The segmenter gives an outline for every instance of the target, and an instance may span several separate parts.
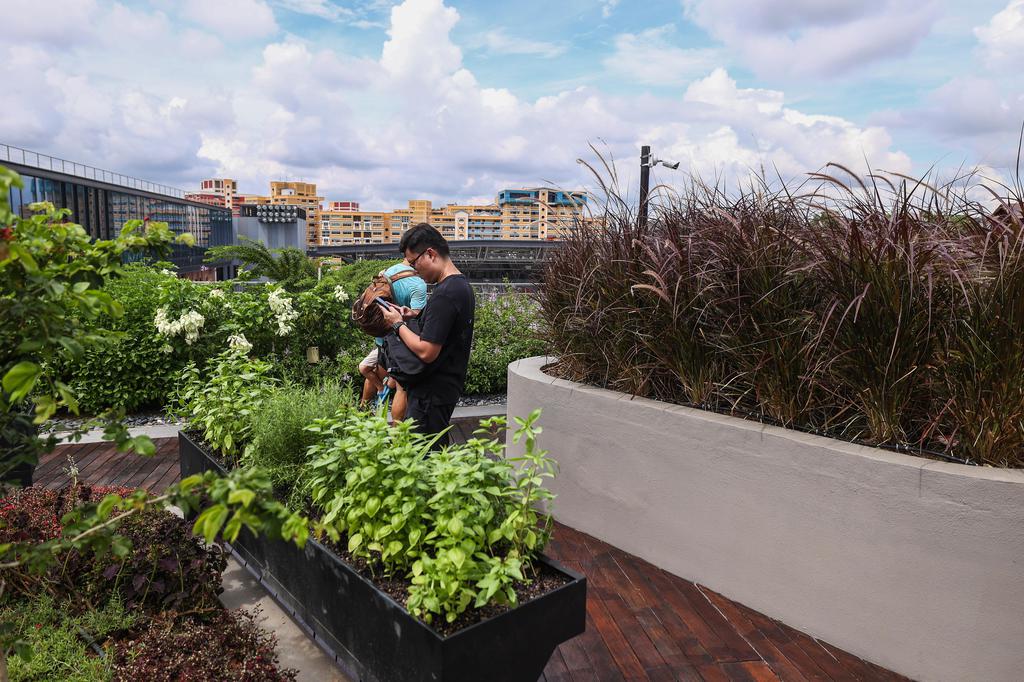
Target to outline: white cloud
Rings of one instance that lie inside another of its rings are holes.
[[[447,76],[456,72],[462,64],[461,50],[447,38],[449,33],[460,18],[455,8],[445,7],[442,0],[407,0],[391,9],[391,24],[388,30],[389,39],[383,45],[381,65],[396,80],[419,82],[428,89]]]
[[[620,2],[620,0],[603,0],[601,4],[602,6],[602,18],[609,18],[614,10]]]
[[[59,130],[63,125],[63,117],[57,108],[62,96],[49,81],[56,73],[56,58],[51,52],[35,45],[29,44],[0,48],[0,78],[8,92],[4,106],[0,106],[0,141],[19,146],[37,149],[49,141],[54,130]]]
[[[981,44],[987,63],[993,67],[1010,67],[1018,71],[1024,58],[1024,0],[1010,0],[1006,7],[992,17],[988,24],[974,28],[974,34]]]
[[[259,94],[290,110],[316,109],[333,100],[347,101],[345,89],[366,86],[379,76],[380,69],[375,61],[363,59],[344,58],[329,50],[311,52],[306,44],[295,38],[281,43],[269,44],[263,51],[263,62],[253,69],[253,85],[259,88]]]
[[[88,27],[94,23],[98,9],[95,0],[63,0],[58,11],[42,11],[42,6],[31,7],[21,0],[0,0],[0,17],[2,17],[4,40],[17,36],[20,41],[36,41],[48,44],[51,48],[76,44],[88,38],[88,31],[83,31],[83,27]]]
[[[960,151],[967,152],[980,163],[1009,168],[1016,164],[1017,147],[1024,109],[1024,91],[1020,87],[1010,88],[996,80],[973,77],[957,77],[950,80],[927,95],[922,106],[889,115],[890,125],[916,130],[926,130],[945,140]]]
[[[646,30],[638,34],[626,33],[615,36],[615,52],[604,60],[604,67],[613,73],[642,84],[672,86],[689,82],[696,75],[705,73],[714,66],[719,57],[714,50],[702,49],[684,49],[673,44],[670,39],[675,33],[675,26],[667,25]]]
[[[170,30],[167,16],[161,12],[148,13],[115,3],[102,18],[102,30],[96,30],[94,35],[108,47],[138,51],[138,44],[146,44],[168,34]]]
[[[569,46],[564,43],[556,43],[541,41],[537,41],[522,37],[512,37],[507,35],[504,30],[499,28],[484,33],[475,45],[481,47],[494,54],[525,55],[535,55],[550,58],[558,56],[566,52]]]
[[[275,0],[278,6],[300,13],[315,16],[333,21],[338,21],[353,17],[354,13],[351,9],[332,3],[327,0]]]
[[[237,178],[243,192],[266,192],[271,179],[301,179],[316,182],[327,199],[358,199],[366,208],[392,208],[418,196],[440,202],[492,196],[500,188],[551,182],[571,188],[590,181],[576,158],[592,158],[587,144],[601,145],[632,168],[641,144],[652,143],[660,156],[679,159],[693,172],[742,175],[763,162],[794,176],[833,160],[855,165],[866,156],[877,166],[909,171],[909,163],[881,128],[860,126],[843,118],[807,114],[786,101],[783,91],[739,87],[726,71],[708,69],[679,96],[615,96],[591,87],[574,86],[530,101],[503,87],[483,87],[466,66],[450,34],[460,15],[439,0],[408,0],[391,11],[387,38],[378,61],[293,38],[231,46],[241,66],[223,76],[216,58],[206,68],[182,69],[187,53],[174,52],[182,43],[229,53],[213,24],[182,26],[161,14],[122,17],[124,22],[165,22],[161,29],[172,52],[134,59],[108,45],[77,55],[48,53],[27,44],[0,50],[0,73],[10,100],[0,110],[0,140],[157,181],[193,189],[203,177],[222,175]],[[658,29],[647,38],[668,41],[666,29]],[[682,62],[675,61],[660,70],[676,75]],[[177,79],[174,67],[191,75]]]
[[[851,71],[868,63],[906,55],[927,35],[938,15],[936,0],[883,0],[873,3],[850,0],[823,2],[816,0],[683,0],[687,16],[742,59],[747,66],[762,75],[825,76]]]
[[[198,59],[207,59],[221,56],[223,52],[223,45],[218,38],[208,33],[194,29],[187,29],[182,34],[180,45],[182,52],[193,56]]]
[[[261,38],[276,33],[278,29],[272,10],[264,0],[217,0],[213,2],[206,0],[186,0],[182,8],[182,15],[200,27],[216,34],[226,40]]]

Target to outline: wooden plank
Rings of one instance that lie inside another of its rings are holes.
[[[587,608],[588,616],[594,622],[594,631],[603,643],[602,650],[606,652],[613,662],[609,668],[616,671],[623,677],[644,677],[643,667],[637,659],[628,642],[622,634],[600,599],[591,596],[588,591]],[[588,654],[592,653],[588,648]],[[600,669],[595,665],[595,669]]]
[[[651,640],[642,625],[621,599],[610,599],[604,601],[604,605],[615,622],[616,626],[623,635],[631,648],[635,656],[650,677],[652,670],[668,669],[668,665],[665,659]]]
[[[779,679],[763,661],[744,661],[742,662],[729,662],[703,665],[698,668],[699,674],[708,682],[775,682]]]
[[[61,470],[67,463],[66,457],[69,452],[76,459],[87,457],[91,451],[104,447],[104,443],[91,443],[87,444],[60,446],[48,454],[46,460],[40,463],[35,470],[34,477],[39,480],[49,482],[56,478],[63,476]]]
[[[180,469],[178,465],[175,465],[170,468],[157,483],[153,486],[152,491],[156,493],[161,493],[169,487],[180,480]]]
[[[543,671],[543,676],[552,682],[556,680],[563,682],[570,679],[569,670],[565,663],[559,650],[557,648],[552,654],[548,662]]]
[[[672,609],[663,604],[652,608],[653,613],[659,622],[680,649],[689,664],[694,665],[713,662],[714,658],[706,651],[694,634]]]
[[[721,638],[703,619],[684,594],[677,590],[668,573],[659,570],[648,575],[652,584],[664,601],[665,607],[669,610],[681,621],[697,640],[700,645],[713,661],[722,662],[735,660],[735,653],[723,642]]]
[[[831,679],[798,644],[794,641],[791,633],[782,628],[773,620],[755,611],[749,610],[746,615],[752,622],[800,672],[808,681],[827,681]]]
[[[593,557],[585,542],[583,534],[567,526],[561,524],[555,523],[553,530],[553,536],[565,545],[565,549],[573,558],[576,561],[582,565],[592,563]]]
[[[835,656],[822,647],[812,638],[804,633],[793,632],[793,641],[800,646],[823,672],[834,680],[848,681],[857,679],[856,675],[850,671],[837,660]]]
[[[592,679],[611,682],[624,679],[623,675],[616,664],[606,644],[599,631],[595,620],[592,615],[591,598],[588,591],[588,604],[586,620],[586,630],[576,638],[580,643],[590,662],[590,666],[594,676]],[[574,682],[577,677],[574,673]]]
[[[732,660],[737,661],[761,660],[760,656],[752,647],[708,600],[695,584],[678,577],[672,576],[672,584],[684,594],[703,619],[718,635],[724,643],[733,653]]]
[[[630,609],[648,608],[651,604],[647,596],[637,588],[627,577],[610,553],[606,551],[595,556],[591,575],[594,575],[594,582],[602,598],[617,598],[624,602]]]
[[[747,618],[746,613],[749,609],[733,602],[721,595],[703,586],[699,586],[701,590],[710,600],[751,644],[761,657],[768,663],[778,677],[786,682],[805,682],[806,678],[798,670],[772,642]]]
[[[160,487],[158,483],[166,477],[169,472],[179,473],[180,465],[176,452],[173,457],[165,457],[166,461],[162,462],[158,467],[155,467],[153,472],[141,483],[139,487],[155,493],[162,493],[167,486]]]
[[[80,470],[80,479],[92,485],[103,485],[102,480],[105,474],[105,470],[111,461],[118,456],[116,446],[109,444],[102,451],[102,453],[95,456],[89,464]]]
[[[154,469],[173,453],[173,459],[177,459],[176,451],[177,439],[158,439],[153,442],[157,449],[155,454],[151,456],[143,456],[133,452],[131,456],[136,458],[138,464],[122,470],[121,477],[125,486],[138,489],[142,486],[142,482],[152,474]]]
[[[648,636],[666,663],[669,669],[678,680],[691,681],[699,681],[700,677],[696,669],[679,644],[662,624],[653,609],[644,609],[634,614]]]
[[[176,441],[165,439],[159,439],[153,443],[156,445],[156,452],[150,457],[140,457],[144,460],[144,464],[128,481],[128,487],[143,488],[143,482],[153,474],[155,470],[165,465],[167,461],[177,461],[176,448]]]
[[[558,649],[567,669],[571,673],[592,672],[591,664],[584,649],[579,636],[561,644]]]
[[[617,550],[616,555],[618,564],[632,584],[648,595],[647,600],[652,604],[651,613],[658,621],[658,625],[676,645],[690,664],[713,662],[712,658],[685,624],[669,609],[665,608],[665,598],[648,577],[662,570],[650,563]]]
[[[126,486],[128,481],[135,472],[146,463],[146,459],[133,452],[122,452],[116,459],[112,461],[110,468],[106,472],[104,478],[104,484],[113,485]]]

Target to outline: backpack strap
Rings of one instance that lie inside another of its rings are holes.
[[[393,283],[394,282],[408,277],[417,276],[416,270],[404,270],[389,277],[386,276],[389,282]]]

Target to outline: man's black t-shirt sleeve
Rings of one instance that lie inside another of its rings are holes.
[[[426,309],[420,333],[421,340],[443,345],[447,343],[451,331],[458,315],[458,310],[453,301],[447,295],[435,293]]]

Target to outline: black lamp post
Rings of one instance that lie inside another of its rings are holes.
[[[661,164],[667,168],[675,170],[679,168],[679,162],[670,162],[660,159],[655,159],[651,154],[649,145],[643,145],[641,149],[640,172],[640,190],[638,222],[640,228],[646,227],[648,214],[648,205],[650,169],[657,164]]]
[[[649,175],[651,164],[650,146],[644,144],[641,148],[640,173],[640,180],[639,211],[638,222],[641,229],[646,227],[648,210]]]

